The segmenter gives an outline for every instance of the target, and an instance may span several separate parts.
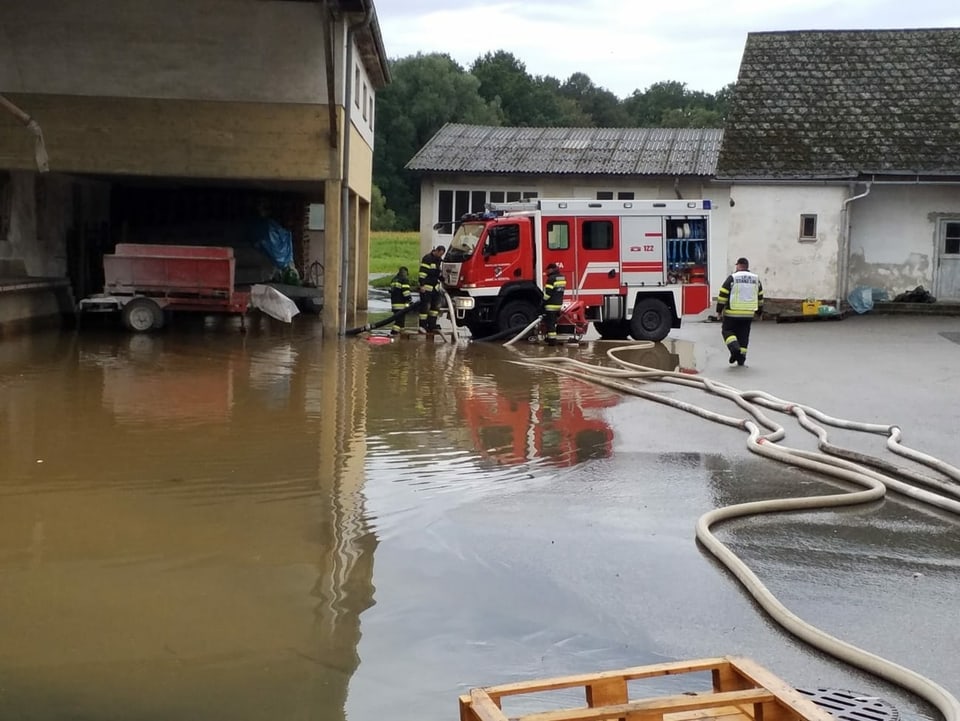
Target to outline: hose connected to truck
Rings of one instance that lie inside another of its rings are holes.
[[[627,393],[660,403],[748,432],[747,448],[758,455],[861,486],[863,490],[813,496],[770,499],[722,507],[703,514],[696,523],[696,539],[732,573],[770,617],[794,636],[830,655],[907,690],[936,707],[947,721],[960,721],[960,701],[942,686],[914,671],[833,636],[803,620],[781,603],[742,560],[713,534],[713,527],[731,519],[755,515],[872,503],[883,498],[888,490],[960,515],[960,492],[955,484],[960,481],[960,469],[934,457],[903,445],[899,426],[858,422],[832,417],[812,407],[780,399],[761,391],[745,391],[699,376],[636,365],[617,357],[624,351],[653,347],[651,342],[611,348],[606,354],[615,366],[597,366],[566,357],[553,357],[511,362],[575,376]],[[946,476],[950,481],[933,478],[868,455],[835,446],[828,441],[825,426],[887,436],[887,449]],[[748,413],[748,418],[726,415],[641,387],[652,380],[699,389],[729,400]],[[777,443],[786,436],[784,428],[766,415],[760,407],[793,416],[803,428],[817,437],[819,452],[804,451]]]

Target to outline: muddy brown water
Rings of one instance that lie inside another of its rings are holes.
[[[745,650],[780,658],[811,683],[823,674],[816,655],[784,639],[692,543],[690,529],[698,512],[743,498],[730,480],[741,461],[699,452],[635,453],[629,439],[660,427],[663,412],[581,380],[516,366],[510,359],[562,352],[598,363],[607,348],[598,342],[570,348],[468,346],[412,338],[377,347],[359,339],[323,339],[314,324],[257,323],[242,335],[234,324],[209,321],[136,337],[105,328],[8,339],[0,349],[0,719],[455,719],[457,695],[471,686]],[[695,364],[690,343],[672,342],[635,353],[636,362],[663,368]],[[792,569],[804,556],[775,530],[765,565]],[[928,537],[938,538],[945,520],[893,513],[882,533],[928,524]],[[879,534],[827,540],[840,556],[874,546]],[[930,551],[947,560],[953,548],[913,539],[910,562]],[[717,607],[731,648],[704,643],[705,629],[718,625]],[[762,494],[783,475],[753,461]],[[898,556],[862,572],[868,580],[904,561]],[[815,598],[836,579],[830,577],[798,591]],[[759,542],[746,530],[739,539],[748,552]],[[831,613],[849,624],[841,597]],[[742,650],[739,635],[751,633],[756,645]]]

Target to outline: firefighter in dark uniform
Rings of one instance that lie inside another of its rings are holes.
[[[441,278],[441,262],[446,248],[441,245],[433,249],[421,259],[418,276],[420,297],[419,324],[421,333],[436,333],[442,293]]]
[[[390,287],[391,311],[395,314],[409,306],[412,301],[412,296],[407,266],[401,266],[391,282]],[[401,329],[405,324],[405,315],[398,315],[394,320],[391,330],[391,334],[395,335],[399,333]]]
[[[566,286],[566,280],[556,263],[552,263],[547,266],[546,273],[546,280],[543,291],[543,299],[544,321],[546,342],[550,345],[555,345],[557,340],[557,320],[563,305],[563,298]]]
[[[753,318],[761,314],[763,306],[763,288],[758,276],[749,271],[749,261],[742,257],[737,260],[735,272],[728,276],[719,291],[716,309],[718,315],[722,316],[722,333],[724,342],[730,353],[729,362],[741,366],[745,363],[751,326]]]

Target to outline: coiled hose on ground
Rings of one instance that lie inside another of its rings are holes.
[[[859,452],[847,450],[829,443],[824,425],[843,429],[885,435],[888,450],[930,468],[954,482],[960,481],[959,468],[901,444],[901,429],[894,425],[871,424],[834,418],[808,406],[780,399],[761,391],[744,391],[703,377],[631,364],[617,356],[624,351],[653,347],[649,341],[609,349],[607,355],[614,367],[587,364],[568,357],[543,358],[513,362],[575,376],[627,393],[670,406],[748,432],[747,449],[762,456],[861,486],[863,490],[808,497],[781,498],[738,504],[707,512],[696,521],[696,537],[738,580],[773,619],[793,635],[828,654],[909,691],[936,707],[947,721],[960,721],[960,702],[951,693],[927,677],[824,632],[795,615],[773,595],[747,565],[714,535],[712,527],[730,519],[762,514],[855,505],[880,500],[888,489],[944,510],[960,514],[960,490],[949,481],[933,478]],[[643,382],[657,381],[693,387],[727,399],[749,414],[746,419],[727,415],[642,388]],[[819,452],[804,451],[777,443],[786,435],[783,427],[764,414],[760,406],[796,417],[799,424],[817,437]]]

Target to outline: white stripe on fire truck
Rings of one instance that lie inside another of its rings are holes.
[[[644,272],[663,271],[663,262],[638,262],[628,262],[626,261],[622,263],[622,268],[623,272]]]

